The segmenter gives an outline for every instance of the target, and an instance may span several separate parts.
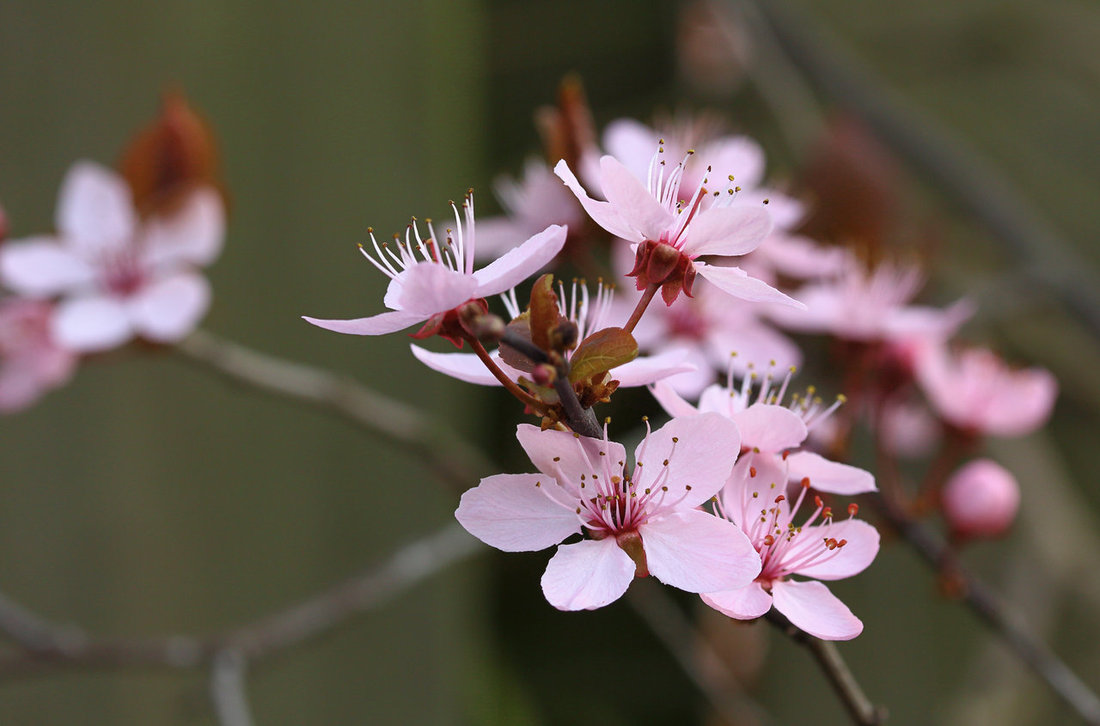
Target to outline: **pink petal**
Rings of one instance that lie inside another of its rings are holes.
[[[746,136],[727,136],[706,145],[700,153],[700,158],[711,166],[719,174],[724,182],[728,174],[734,176],[733,182],[747,190],[751,190],[759,184],[763,177],[765,165],[765,154],[758,143]],[[739,192],[738,200],[747,191]]]
[[[685,510],[655,518],[639,527],[650,573],[662,582],[689,592],[713,592],[747,586],[761,571],[761,559],[744,533],[733,523],[700,510]]]
[[[649,389],[657,401],[670,417],[683,417],[697,414],[701,411],[689,403],[676,392],[668,383],[662,381],[653,384]]]
[[[458,272],[443,265],[430,262],[422,262],[410,266],[391,282],[391,286],[398,285],[399,291],[392,305],[395,309],[420,315],[425,318],[448,311],[464,303],[472,298],[482,296],[477,294],[478,282],[473,276]],[[389,305],[390,295],[386,297]]]
[[[548,489],[557,487],[553,481],[544,476],[533,474],[499,474],[482,479],[478,486],[465,492],[455,513],[457,519],[467,531],[490,546],[507,552],[537,551],[559,543],[567,537],[581,531],[580,521],[574,509],[550,497],[557,493]]]
[[[68,172],[62,185],[56,216],[56,225],[61,235],[73,244],[75,250],[97,252],[107,248],[115,248],[129,244],[136,226],[131,192],[125,181],[111,170],[93,162],[81,161],[73,165]]]
[[[500,386],[500,383],[475,354],[463,353],[436,353],[411,344],[413,355],[431,369],[465,382],[485,386]],[[515,381],[523,373],[509,366],[500,359],[499,351],[493,351],[489,355],[505,373]]]
[[[822,580],[836,580],[850,577],[863,571],[870,565],[879,551],[880,535],[876,528],[864,521],[855,519],[844,519],[829,525],[811,528],[814,536],[820,544],[821,538],[834,538],[839,541],[847,540],[846,544],[837,550],[833,550],[833,556],[817,564],[795,569],[796,574]]]
[[[404,311],[392,311],[364,318],[343,320],[329,319],[319,319],[303,316],[303,320],[322,328],[340,333],[359,335],[378,335],[392,333],[425,321],[428,316],[420,315]]]
[[[31,297],[48,297],[62,293],[72,288],[91,285],[96,277],[96,270],[76,254],[53,239],[43,237],[5,243],[0,249],[0,280],[13,291]]]
[[[582,481],[591,481],[594,475],[605,479],[615,475],[621,475],[625,457],[625,448],[619,443],[579,436],[571,432],[552,430],[543,430],[529,424],[520,424],[517,428],[517,439],[537,469],[548,476],[554,477],[561,486],[576,496],[582,496],[580,485]]]
[[[774,503],[775,496],[786,493],[786,471],[779,456],[769,453],[762,453],[750,451],[740,457],[724,487],[721,495],[725,513],[733,522],[743,526],[742,517],[746,511],[744,502],[751,501],[753,492],[758,494],[757,501],[763,502],[758,506],[754,504],[748,511],[747,516],[752,517],[763,507],[778,506],[786,512],[788,503]]]
[[[611,377],[619,382],[620,387],[637,387],[647,385],[667,377],[696,370],[696,366],[686,361],[687,355],[683,350],[672,350],[656,355],[639,357],[610,371]]]
[[[153,218],[146,226],[143,234],[144,258],[148,265],[154,267],[168,263],[184,262],[200,266],[206,266],[213,262],[221,252],[225,231],[225,215],[223,203],[217,193],[210,189],[200,189],[191,193],[184,204],[172,215]]]
[[[572,544],[559,546],[549,563],[541,581],[543,592],[549,603],[560,610],[596,609],[615,601],[624,594],[634,577],[636,565],[616,543],[615,539],[610,537],[602,540],[587,540]]]
[[[807,633],[823,640],[849,640],[859,635],[863,629],[862,622],[852,614],[848,607],[831,593],[825,585],[815,581],[801,582],[783,581],[773,583],[772,593],[775,607],[796,626]]]
[[[763,590],[762,586],[756,581],[742,588],[702,594],[701,599],[709,606],[730,617],[741,620],[749,620],[757,618],[768,612],[772,605],[772,596]]]
[[[738,267],[720,267],[695,261],[695,267],[697,272],[724,292],[738,298],[755,302],[764,302],[777,303],[801,309],[806,308],[803,304],[791,298],[762,281],[752,277]]]
[[[1037,368],[1008,373],[1006,386],[1001,395],[992,399],[985,414],[985,430],[994,436],[1017,437],[1029,433],[1042,425],[1049,418],[1058,394],[1058,386],[1056,378],[1048,370]]]
[[[786,407],[769,404],[755,403],[733,417],[741,433],[743,446],[758,449],[763,452],[776,452],[797,447],[803,442],[808,434],[807,428],[801,417]]]
[[[661,204],[657,200],[637,177],[619,161],[611,156],[603,156],[600,161],[602,190],[606,198],[631,228],[641,233],[644,239],[657,240],[671,227],[675,219],[671,211]]]
[[[59,303],[52,322],[52,334],[59,345],[80,352],[92,352],[110,349],[128,341],[133,335],[129,312],[124,302],[114,298],[102,296],[91,296],[64,300]]]
[[[574,194],[590,217],[601,227],[615,236],[634,242],[644,241],[642,235],[630,227],[611,203],[594,200],[590,198],[565,161],[561,159],[555,167],[554,172]]]
[[[800,451],[790,454],[787,458],[788,470],[790,481],[799,481],[807,476],[813,488],[820,491],[849,496],[878,490],[873,475],[866,471],[853,466],[831,461],[814,452]]]
[[[650,161],[657,150],[659,138],[658,134],[647,126],[633,119],[619,119],[608,124],[604,131],[602,139],[603,148],[626,167],[639,179],[645,179]]]
[[[728,479],[739,452],[741,439],[735,424],[729,419],[715,413],[704,413],[698,415],[676,418],[646,437],[637,448],[634,481],[640,488],[664,486],[668,488],[665,502],[679,502],[681,507],[690,508],[704,503],[719,491]]]
[[[757,248],[772,230],[772,219],[765,208],[745,205],[726,207],[712,207],[701,212],[691,221],[688,233],[688,241],[682,250],[693,257],[705,255],[734,256],[743,255]]]
[[[487,297],[501,293],[514,287],[533,275],[553,260],[563,247],[567,236],[567,229],[559,225],[551,225],[541,232],[531,237],[522,244],[473,274],[477,282],[476,297]]]
[[[209,307],[211,295],[209,284],[203,275],[193,272],[183,272],[154,282],[146,286],[127,302],[134,330],[147,339],[158,342],[176,342],[192,332]]]

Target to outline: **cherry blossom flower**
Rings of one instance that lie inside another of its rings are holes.
[[[591,300],[586,285],[573,283],[571,296],[566,296],[564,286],[559,283],[559,300],[564,301],[564,313],[577,327],[577,340],[584,340],[590,332],[605,327],[614,297],[613,291],[602,284],[598,286],[595,298]],[[634,387],[648,385],[663,378],[693,371],[694,366],[687,361],[687,355],[681,351],[671,351],[662,355],[642,356],[609,371],[607,378],[619,381],[619,387]],[[413,355],[429,368],[462,381],[479,385],[492,386],[502,385],[474,353],[440,353],[429,351],[416,345],[411,345]],[[499,351],[493,351],[490,355],[500,369],[514,381],[527,374],[509,365],[501,359]],[[514,289],[501,296],[511,318],[517,318],[522,313]]]
[[[210,304],[210,285],[194,268],[211,263],[220,252],[224,231],[224,211],[218,194],[204,187],[190,193],[175,213],[138,220],[127,184],[113,172],[92,162],[78,162],[69,170],[61,190],[57,213],[58,237],[39,237],[9,242],[0,249],[0,275],[7,286],[23,296],[40,299],[63,296],[52,317],[52,333],[60,345],[81,352],[107,350],[137,336],[160,343],[176,342],[191,332]]]
[[[924,347],[917,361],[917,379],[933,407],[942,419],[957,428],[974,434],[1012,437],[1025,435],[1042,425],[1049,418],[1057,393],[1057,383],[1051,372],[1040,368],[1013,370],[991,351],[980,348],[964,348],[952,353],[944,345]]]
[[[436,236],[431,220],[427,222],[428,238],[423,238],[414,219],[407,229],[404,242],[396,244],[397,254],[391,247],[379,244],[370,230],[371,250],[359,246],[365,257],[391,280],[383,301],[390,311],[363,318],[344,320],[304,318],[307,322],[335,332],[359,335],[378,335],[396,332],[416,324],[425,324],[414,337],[427,337],[438,333],[460,346],[463,334],[459,310],[469,302],[488,310],[483,298],[505,292],[535,273],[554,258],[564,245],[567,232],[566,227],[551,225],[488,265],[475,271],[473,267],[476,252],[473,198],[470,192],[463,204],[465,228],[454,203],[455,230],[448,230],[445,244]]]
[[[552,225],[558,224],[570,229],[579,227],[583,222],[583,212],[576,200],[542,161],[532,160],[526,164],[523,177],[518,180],[503,178],[497,181],[496,190],[497,196],[505,210],[506,216],[479,221],[477,253],[479,259],[490,259],[501,256],[517,246],[522,241]]]
[[[838,580],[858,574],[871,564],[879,549],[879,535],[873,526],[854,518],[859,508],[854,504],[849,505],[847,519],[835,522],[831,509],[818,497],[814,497],[814,510],[800,522],[799,512],[810,488],[810,482],[804,479],[794,504],[788,502],[785,483],[788,476],[780,468],[762,468],[759,463],[746,460],[737,464],[732,475],[719,496],[717,511],[740,526],[752,542],[761,559],[761,572],[753,583],[745,587],[702,594],[702,599],[713,608],[735,619],[754,619],[763,615],[773,606],[796,626],[812,636],[827,640],[847,640],[860,635],[863,624],[820,580]],[[791,580],[792,576],[814,578],[808,581]]]
[[[74,353],[57,345],[49,330],[54,307],[50,303],[16,298],[0,300],[0,412],[12,412],[26,408],[46,392],[67,382],[76,367],[77,357]]]
[[[760,559],[743,533],[729,522],[697,508],[723,488],[739,452],[739,436],[735,424],[719,416],[707,414],[673,420],[659,430],[649,433],[636,450],[634,470],[626,473],[624,446],[608,440],[589,439],[567,432],[520,425],[516,436],[540,473],[492,475],[464,494],[455,516],[469,532],[487,544],[505,551],[535,551],[559,544],[542,578],[542,589],[549,603],[562,610],[594,609],[612,603],[624,593],[635,576],[651,574],[664,583],[691,592],[707,592],[745,586],[759,574]],[[560,542],[582,532],[585,538],[565,545]]]
[[[944,486],[941,498],[943,514],[953,533],[961,538],[987,538],[999,536],[1009,529],[1015,518],[1020,502],[1019,486],[1014,476],[996,462],[988,459],[979,459],[967,463],[952,475]]]
[[[744,255],[757,247],[772,229],[772,221],[763,205],[739,202],[710,194],[702,180],[685,203],[681,198],[680,190],[686,162],[682,161],[669,171],[662,160],[663,148],[652,156],[645,183],[641,181],[614,156],[603,156],[600,161],[600,183],[606,202],[591,199],[566,163],[560,161],[554,171],[575,195],[591,218],[607,231],[636,245],[635,267],[630,274],[636,277],[639,291],[658,284],[666,304],[670,305],[682,291],[690,297],[696,273],[729,294],[746,300],[779,302],[797,307],[802,305],[737,267],[708,264],[699,257],[722,258]],[[726,190],[731,198],[734,192],[731,188]]]

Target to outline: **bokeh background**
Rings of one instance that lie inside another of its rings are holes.
[[[1051,425],[1026,440],[990,446],[1025,485],[1021,522],[1009,539],[975,547],[967,556],[1093,687],[1100,687],[1100,540],[1097,527],[1100,348],[1088,300],[1099,289],[1100,175],[1100,6],[1085,0],[782,3],[777,27],[748,5],[720,3],[724,21],[692,2],[424,0],[402,3],[303,3],[107,0],[95,3],[4,1],[0,6],[0,195],[15,238],[50,229],[59,181],[74,159],[115,162],[131,133],[154,116],[162,89],[180,87],[216,129],[233,206],[225,254],[209,272],[216,300],[204,327],[256,349],[342,371],[450,421],[510,471],[524,470],[507,432],[518,418],[505,393],[476,391],[413,365],[403,336],[367,340],[329,334],[302,323],[297,316],[350,317],[378,311],[383,281],[357,254],[366,227],[401,231],[410,215],[443,216],[446,201],[475,186],[482,210],[493,212],[492,180],[538,150],[533,109],[550,102],[564,73],[580,73],[598,121],[684,109],[712,108],[767,146],[773,179],[796,178],[816,150],[825,122],[860,96],[804,74],[788,43],[799,38],[856,73],[870,100],[893,103],[934,151],[945,137],[1009,193],[1009,208],[1042,218],[1053,234],[1023,258],[971,216],[957,192],[903,157],[894,159],[900,235],[934,241],[932,303],[972,294],[982,307],[965,336],[1054,370],[1064,390]],[[51,618],[104,634],[206,633],[253,619],[336,581],[449,522],[458,497],[391,445],[321,414],[235,387],[169,352],[110,356],[82,367],[75,381],[25,413],[0,420],[0,591]],[[502,556],[486,551],[317,641],[255,666],[247,687],[256,724],[690,724],[713,718],[698,691],[636,613],[623,602],[597,613],[557,614],[537,590],[545,554]],[[891,547],[866,574],[835,587],[867,624],[864,636],[840,647],[873,699],[890,707],[894,723],[1069,723],[1071,715],[958,605],[939,597],[935,580],[903,547]],[[205,673],[73,672],[0,682],[0,724],[213,724]],[[764,664],[748,685],[776,723],[846,723],[843,713],[806,654],[763,626],[736,627],[701,614],[703,629],[738,670]]]

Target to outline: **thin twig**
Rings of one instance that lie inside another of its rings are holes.
[[[197,330],[175,348],[188,359],[209,368],[234,381],[273,395],[302,402],[339,416],[363,429],[400,445],[416,455],[437,477],[460,492],[477,483],[477,473],[492,468],[482,454],[456,436],[452,430],[440,425],[414,408],[368,388],[348,377],[336,375],[323,369],[287,361],[255,351],[202,330]]]
[[[216,717],[221,726],[252,726],[253,721],[247,695],[246,672],[247,662],[239,652],[228,650],[215,655],[211,669],[210,688],[210,695]]]
[[[866,696],[861,687],[837,649],[834,643],[812,637],[795,626],[785,617],[773,608],[764,616],[767,620],[786,634],[795,642],[807,648],[816,660],[854,722],[860,726],[879,726],[886,722],[887,715],[884,708],[876,705]]]

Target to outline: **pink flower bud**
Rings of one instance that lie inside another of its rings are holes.
[[[956,471],[946,484],[942,494],[942,506],[944,515],[951,529],[956,535],[966,538],[991,538],[1003,534],[1011,525],[1018,509],[1020,496],[1018,483],[1012,474],[994,461],[987,459],[980,459],[971,462]]]

